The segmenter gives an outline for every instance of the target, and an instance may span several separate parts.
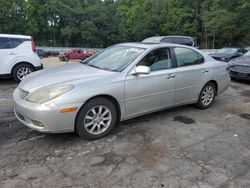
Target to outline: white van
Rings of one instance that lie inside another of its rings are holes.
[[[12,77],[15,80],[19,82],[26,76],[31,72],[43,69],[43,66],[40,59],[36,53],[36,49],[35,44],[31,36],[18,35],[6,34],[0,34],[0,78]]]

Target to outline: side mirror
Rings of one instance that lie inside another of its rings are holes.
[[[150,72],[150,67],[146,66],[137,66],[134,70],[132,74],[136,75],[139,74],[149,74]]]

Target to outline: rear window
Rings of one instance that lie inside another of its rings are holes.
[[[26,41],[30,41],[30,39],[15,38],[1,37],[0,38],[0,49],[8,49],[15,48],[21,44]]]
[[[192,40],[188,38],[176,37],[168,37],[164,39],[163,38],[163,42],[178,44],[186,45],[189,46],[193,46],[193,42]]]

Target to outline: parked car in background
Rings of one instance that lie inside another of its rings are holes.
[[[250,51],[250,46],[248,46],[244,48],[247,50]]]
[[[4,34],[0,34],[0,54],[1,60],[0,73],[0,77],[11,77],[15,80],[19,82],[20,81],[26,76],[30,73],[34,71],[43,69],[43,66],[40,59],[36,53],[36,49],[35,44],[31,36],[18,35]]]
[[[55,50],[47,50],[46,53],[48,57],[59,57],[60,53],[59,51]]]
[[[212,54],[209,55],[211,56],[215,59],[221,61],[229,62],[230,60],[241,56],[248,51],[244,48],[221,48],[223,49],[219,49],[216,53]]]
[[[46,52],[42,49],[37,49],[37,51],[36,52],[39,57],[42,58],[48,57],[48,53]]]
[[[250,51],[248,52],[242,56],[238,58],[234,59],[229,62],[229,65],[228,70],[230,74],[230,77],[235,79],[248,80],[250,81]]]
[[[73,50],[61,53],[59,56],[60,61],[76,60],[84,60],[89,57],[95,54],[97,52],[93,51],[84,51],[79,49],[77,50]]]
[[[142,43],[171,43],[184,45],[191,46],[195,47],[196,45],[195,39],[193,37],[185,36],[153,36],[155,37],[150,37],[143,40]]]
[[[226,71],[227,63],[216,61],[211,57],[194,48],[186,46],[174,44],[163,44],[123,43],[111,47],[104,50],[90,58],[78,63],[68,64],[39,72],[28,77],[20,83],[18,87],[13,93],[15,110],[16,117],[24,124],[30,128],[42,132],[77,132],[81,137],[89,139],[97,139],[105,136],[110,133],[119,121],[128,119],[153,112],[168,108],[187,104],[196,103],[197,107],[204,109],[209,108],[212,104],[216,95],[218,95],[228,88],[230,81],[228,72]]]

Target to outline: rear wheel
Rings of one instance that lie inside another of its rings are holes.
[[[214,84],[209,82],[209,83],[206,84],[202,89],[200,93],[199,98],[197,103],[197,107],[201,109],[206,109],[210,107],[214,101],[216,93],[216,88]]]
[[[22,63],[17,65],[13,68],[12,72],[12,76],[15,81],[19,82],[23,80],[27,75],[34,71],[34,68],[30,65],[26,63]]]
[[[76,120],[75,129],[77,134],[83,138],[92,140],[101,138],[109,134],[117,123],[117,111],[115,106],[112,102],[107,99],[102,97],[98,97],[93,99],[89,101],[82,107],[77,116]]]

